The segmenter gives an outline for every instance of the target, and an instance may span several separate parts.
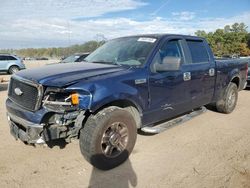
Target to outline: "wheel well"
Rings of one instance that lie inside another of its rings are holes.
[[[105,108],[112,106],[119,107],[124,109],[128,111],[132,114],[135,119],[137,126],[137,128],[140,128],[141,124],[141,120],[140,111],[136,105],[132,102],[128,100],[124,100],[126,99],[122,100],[116,100],[104,105],[104,106],[101,107],[94,112],[93,113],[93,114],[97,114],[97,113]]]
[[[237,89],[238,87],[239,89],[240,81],[239,77],[234,77],[231,81],[231,82],[236,84],[237,85]]]
[[[13,67],[17,67],[19,69],[21,68],[17,65],[11,65],[10,67],[9,65],[8,72],[9,73],[10,73],[10,69]]]
[[[9,70],[11,67],[18,67],[19,69],[19,66],[17,65],[13,65],[9,66]]]
[[[131,106],[135,108],[136,108],[136,109],[139,113],[139,110],[136,105],[132,102],[128,100],[122,99],[124,100],[116,100],[106,104],[101,107],[94,112],[94,114],[98,113],[99,111],[110,106],[114,106],[122,108],[131,107]]]

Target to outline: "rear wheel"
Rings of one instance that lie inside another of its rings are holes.
[[[126,110],[116,107],[110,107],[100,111],[95,115],[91,115],[88,119],[84,127],[81,131],[80,136],[80,146],[81,152],[87,161],[97,168],[104,170],[111,169],[119,165],[125,161],[128,157],[132,151],[136,141],[137,133],[136,123],[132,115]]]
[[[234,110],[237,103],[238,97],[238,89],[236,84],[234,83],[229,83],[229,84],[224,94],[222,99],[216,102],[216,107],[218,111],[224,113],[228,114],[232,112]]]
[[[19,71],[19,67],[17,66],[11,66],[8,71],[9,74],[14,74]]]

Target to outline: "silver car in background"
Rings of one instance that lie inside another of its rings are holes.
[[[0,54],[0,72],[7,72],[9,74],[13,74],[19,71],[20,70],[25,69],[25,66],[22,59],[14,55],[8,54]]]

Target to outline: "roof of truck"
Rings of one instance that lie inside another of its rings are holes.
[[[196,36],[189,35],[175,34],[161,33],[158,33],[154,34],[145,34],[133,35],[121,37],[119,38],[134,37],[145,37],[156,38],[158,39],[163,37],[174,36],[178,37],[193,38],[200,39],[204,39],[204,38]]]

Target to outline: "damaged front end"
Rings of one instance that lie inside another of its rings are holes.
[[[80,99],[81,101],[88,96],[82,97],[78,92],[72,91],[67,91],[63,89],[51,88],[47,88],[47,89],[44,95],[43,106],[48,112],[41,122],[45,124],[43,132],[43,137],[45,141],[56,140],[54,139],[64,138],[69,141],[72,138],[78,136],[78,133],[82,126],[82,123],[85,117],[85,113],[86,111],[79,108],[80,104]]]
[[[31,112],[21,108],[21,107],[14,102],[8,99],[6,102],[7,110],[7,114],[11,132],[14,137],[21,140],[26,143],[31,144],[42,144],[48,142],[52,140],[61,139],[65,139],[67,143],[73,138],[78,136],[79,132],[82,127],[83,122],[85,118],[88,113],[88,107],[91,100],[91,94],[85,91],[69,90],[57,88],[47,88],[44,93],[42,97],[41,107],[39,110]],[[35,119],[39,119],[39,123],[33,123],[36,121],[31,121],[24,117],[29,115]]]

